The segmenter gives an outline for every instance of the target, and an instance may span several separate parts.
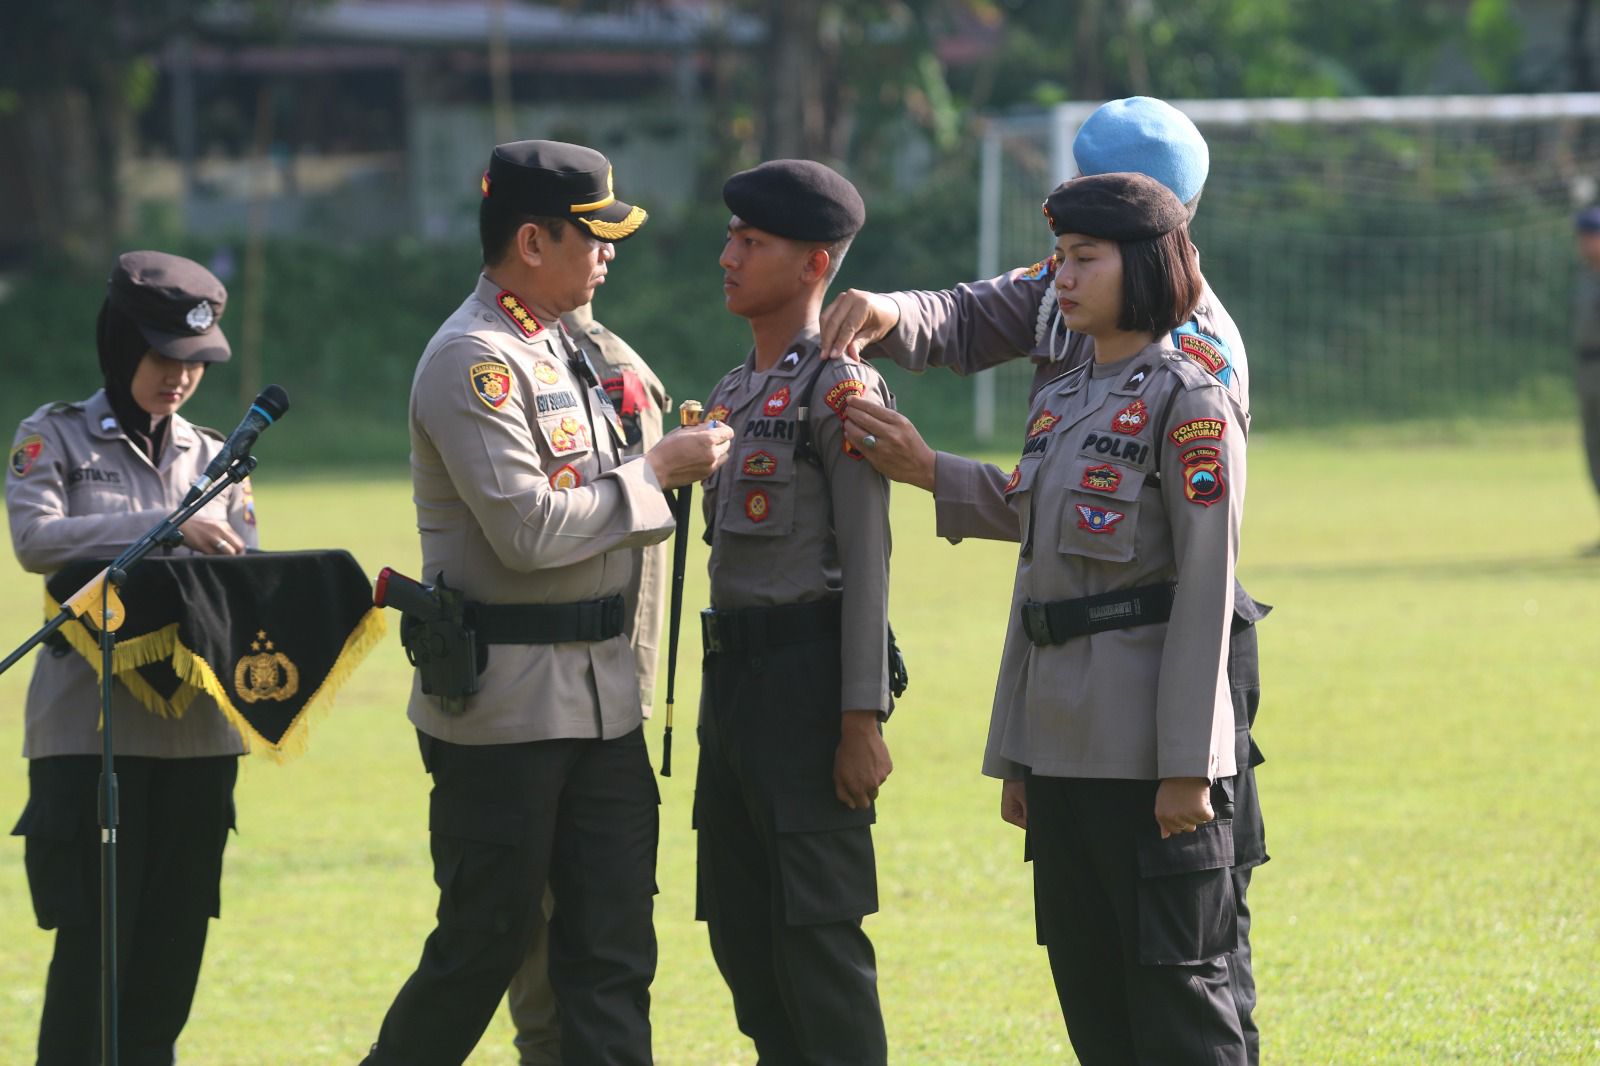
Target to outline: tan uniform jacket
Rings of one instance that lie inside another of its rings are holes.
[[[14,551],[24,570],[49,576],[73,559],[113,558],[173,511],[221,447],[222,436],[173,414],[168,438],[155,465],[123,434],[103,389],[82,402],[45,405],[24,420],[17,431],[7,473],[6,504]],[[26,702],[23,756],[30,758],[100,753],[100,690],[97,672],[77,652],[57,656],[47,646],[38,652]],[[113,737],[116,754],[174,758],[238,754],[245,750],[244,742],[208,694],[198,694],[181,718],[167,719],[148,711],[118,682],[113,691]],[[230,487],[200,511],[200,517],[229,525],[250,548],[259,546],[249,480]]]
[[[639,439],[624,449],[625,457],[637,457],[653,446],[664,434],[664,413],[671,407],[671,399],[658,377],[630,345],[593,318],[591,304],[562,316],[562,321],[605,379],[629,372],[639,377],[647,402],[637,412]],[[671,563],[671,544],[665,541],[642,549],[636,577],[625,591],[629,623],[627,634],[635,652],[643,715],[649,717],[654,696]]]
[[[889,483],[862,459],[845,453],[841,412],[846,396],[864,394],[890,406],[894,401],[881,376],[869,366],[842,360],[828,362],[815,382],[808,419],[814,444],[825,471],[795,457],[798,408],[804,398],[798,393],[815,369],[820,337],[814,329],[799,336],[790,352],[767,373],[756,373],[753,354],[719,383],[706,402],[707,419],[726,421],[738,434],[730,460],[707,481],[702,510],[711,533],[710,581],[712,606],[722,610],[842,598],[842,711],[872,709],[885,716],[891,710],[886,644],[891,541],[888,517]]]
[[[912,291],[889,293],[901,313],[896,328],[867,354],[886,356],[915,373],[932,366],[945,366],[962,375],[973,374],[1018,357],[1030,357],[1037,367],[1029,398],[1049,381],[1093,358],[1093,339],[1062,328],[1053,288],[1054,266],[1048,261],[993,278],[941,291]],[[944,537],[983,536],[1013,539],[1015,532],[1006,533],[1012,518],[1001,491],[1007,474],[995,466],[941,451],[936,453],[935,490],[937,532]],[[1175,334],[1191,357],[1218,377],[1235,397],[1244,413],[1246,429],[1250,412],[1248,363],[1244,342],[1232,318],[1207,284],[1188,328],[1189,340]],[[974,509],[985,521],[970,527]]]
[[[672,509],[645,459],[622,460],[621,427],[608,401],[574,374],[560,329],[537,322],[516,298],[481,276],[477,287],[427,344],[414,376],[410,407],[412,480],[426,581],[439,575],[473,601],[506,604],[561,604],[623,593],[634,580],[639,555],[627,550],[660,542],[673,530]],[[478,693],[466,699],[464,713],[446,716],[415,680],[408,717],[424,733],[460,744],[512,743],[564,737],[613,738],[637,728],[642,720],[635,660],[625,634],[596,643],[491,645]]]
[[[1230,392],[1164,340],[1131,359],[1062,376],[1035,396],[1021,458],[1005,489],[1023,543],[983,767],[990,777],[1017,778],[1025,767],[1045,776],[1145,779],[1185,776],[1219,778],[1235,773],[1234,718],[1226,668],[1235,566],[1246,479],[1243,412]],[[1176,580],[1177,586],[1170,622],[1090,634],[1041,648],[1031,644],[1017,616],[1022,603],[1066,600]]]

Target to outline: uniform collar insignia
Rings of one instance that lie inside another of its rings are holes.
[[[519,298],[508,290],[502,290],[495,296],[495,303],[516,329],[527,339],[531,340],[544,330],[544,326],[523,303]]]
[[[1153,367],[1148,361],[1140,361],[1114,391],[1123,394],[1134,394],[1142,391],[1151,374]]]

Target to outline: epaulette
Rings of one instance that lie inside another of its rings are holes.
[[[1170,350],[1162,352],[1163,364],[1176,376],[1187,390],[1194,390],[1207,387],[1223,388],[1223,384],[1220,380],[1200,367],[1191,359],[1179,351]]]
[[[1174,346],[1226,386],[1231,384],[1233,374],[1231,351],[1225,341],[1200,331],[1196,321],[1192,319],[1171,332],[1171,341]]]
[[[48,405],[45,409],[45,413],[54,415],[83,410],[82,405],[66,401],[58,401]]]
[[[193,429],[201,434],[212,438],[220,442],[226,442],[227,438],[225,434],[213,428],[191,423]]]

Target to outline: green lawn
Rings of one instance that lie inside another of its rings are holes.
[[[1600,530],[1569,426],[1345,429],[1314,435],[1262,434],[1254,440],[1243,578],[1276,612],[1262,628],[1264,699],[1258,734],[1270,761],[1261,772],[1272,858],[1253,888],[1261,1022],[1269,1064],[1600,1062],[1600,561],[1575,556]],[[913,686],[887,731],[897,768],[882,797],[877,833],[883,910],[868,923],[878,949],[893,1061],[908,1064],[1039,1064],[1072,1061],[1041,951],[1033,945],[1030,890],[1019,833],[998,820],[998,785],[977,774],[1014,558],[1010,546],[938,542],[927,497],[897,493],[894,617],[910,660]],[[357,673],[296,764],[246,763],[239,788],[240,833],[229,846],[223,902],[180,1057],[207,1066],[355,1063],[417,955],[434,909],[425,824],[426,782],[402,708],[409,677],[392,636]],[[692,710],[676,730],[680,775],[663,782],[655,1049],[663,1066],[751,1063],[692,909]],[[405,474],[346,481],[275,477],[267,447],[257,495],[263,533],[273,548],[347,547],[371,573],[387,563],[415,572],[413,520]],[[18,839],[5,840],[0,862],[0,1063],[30,1062],[49,939],[33,925]],[[0,644],[20,642],[37,618],[40,584],[0,559],[0,594],[14,610]],[[22,668],[0,680],[0,750],[21,751]],[[21,759],[0,780],[0,817],[15,818],[27,789]],[[514,1063],[502,1015],[471,1062]],[[687,631],[685,705],[694,707],[698,633]],[[695,556],[687,602],[704,603],[703,555]]]

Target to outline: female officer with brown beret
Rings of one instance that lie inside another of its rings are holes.
[[[1038,938],[1046,946],[1070,1038],[1082,1063],[1244,1064],[1246,1052],[1225,958],[1236,946],[1231,825],[1212,808],[1236,772],[1231,703],[1226,664],[1233,581],[1245,481],[1243,412],[1229,390],[1185,356],[1169,333],[1191,313],[1202,287],[1184,206],[1166,187],[1142,174],[1106,174],[1065,182],[1045,202],[1061,263],[1054,286],[1066,327],[1094,338],[1095,360],[1038,391],[1030,413],[1021,456],[1005,488],[1023,534],[1014,599],[997,685],[983,772],[1003,780],[1003,816],[1027,829],[1034,866]]]
[[[198,388],[207,365],[229,359],[230,348],[218,325],[227,291],[211,273],[189,259],[143,250],[118,257],[99,316],[97,342],[104,387],[83,401],[42,406],[16,431],[7,474],[6,503],[14,551],[25,570],[48,575],[72,559],[113,557],[171,512],[222,446],[220,434],[193,425],[176,413]],[[243,741],[209,696],[199,694],[179,719],[154,716],[119,684],[113,694],[115,756],[120,792],[118,935],[120,1061],[126,1066],[168,1066],[193,1000],[210,918],[219,915],[222,856],[234,816],[232,793]],[[29,800],[14,833],[26,837],[25,861],[38,924],[57,933],[45,991],[37,1061],[43,1066],[88,1066],[99,1061],[99,857],[97,801],[101,743],[99,681],[92,666],[64,646],[40,650],[26,702],[24,754],[29,760]],[[185,548],[203,554],[235,554],[258,544],[249,481],[231,487],[182,527]]]

